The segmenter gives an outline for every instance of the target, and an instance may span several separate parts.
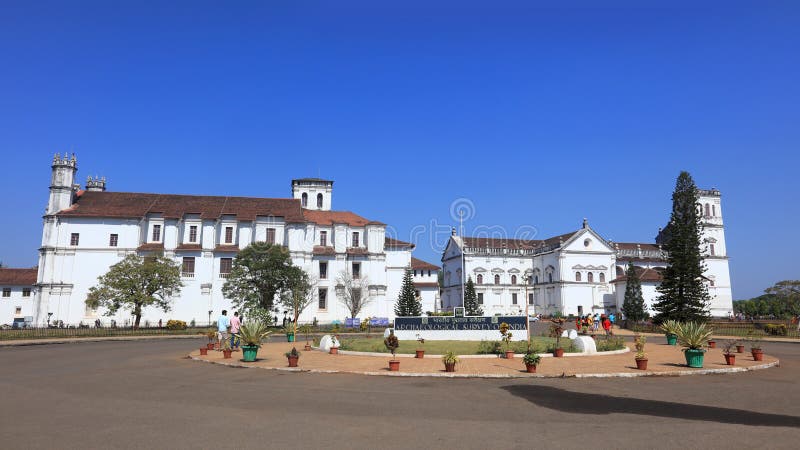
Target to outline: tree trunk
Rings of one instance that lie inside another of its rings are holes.
[[[134,311],[135,318],[135,322],[133,326],[133,330],[138,330],[141,318],[141,309],[140,307],[136,307]]]

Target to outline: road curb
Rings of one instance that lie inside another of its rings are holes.
[[[188,339],[192,338],[196,339],[202,337],[198,335],[166,335],[162,336],[148,336],[128,337],[124,336],[112,337],[90,337],[82,338],[60,339],[55,340],[47,339],[36,340],[0,341],[0,347],[11,347],[28,346],[58,344],[66,344],[90,342],[125,341],[144,341],[168,339]]]
[[[372,376],[404,377],[461,378],[494,379],[541,378],[623,378],[646,377],[672,377],[740,373],[767,369],[772,367],[779,366],[780,360],[764,364],[748,367],[736,367],[716,369],[685,370],[673,372],[654,372],[650,371],[636,372],[572,374],[565,372],[561,374],[530,374],[522,372],[518,374],[482,374],[460,373],[426,373],[379,371],[353,371],[295,368],[283,367],[267,367],[246,365],[235,362],[210,361],[190,354],[187,357],[193,361],[225,366],[230,368],[257,369],[291,372],[329,374],[348,374]]]

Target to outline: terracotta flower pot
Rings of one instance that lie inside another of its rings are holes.
[[[419,359],[425,358],[424,357],[425,350],[415,350],[415,357]]]
[[[744,353],[744,345],[736,345],[737,353]]]
[[[554,357],[563,357],[564,353],[564,352],[563,348],[556,348],[553,353]]]
[[[505,358],[508,359],[514,359],[515,352],[510,350],[506,351],[505,352]]]
[[[230,349],[223,349],[223,355],[224,359],[229,359],[231,358],[232,350]]]
[[[389,363],[389,367],[390,371],[399,371],[400,361],[398,360],[390,360]]]
[[[329,350],[329,354],[338,354],[338,347],[331,347]]]
[[[716,348],[716,342],[713,340],[709,340],[708,343],[708,347],[711,348]]]
[[[205,356],[203,355],[207,355],[208,351],[208,348],[206,347],[201,347],[200,350],[200,355]]]
[[[289,356],[287,357],[288,361],[288,366],[291,367],[298,367],[298,363],[299,357],[297,356]]]
[[[206,346],[207,350],[213,350],[214,348],[214,343],[208,343]]]
[[[445,371],[448,372],[455,372],[455,367],[456,363],[454,362],[452,363],[445,363]]]
[[[635,359],[638,371],[639,370],[647,370],[648,360],[649,359]]]
[[[312,347],[308,344],[307,343],[304,347],[304,351],[311,351],[312,349]]]
[[[526,372],[529,373],[536,373],[536,368],[538,367],[534,364],[526,364]]]
[[[763,361],[763,350],[759,349],[751,349],[751,353],[753,357],[754,361]]]
[[[728,365],[735,365],[735,358],[736,358],[735,354],[726,354],[724,355],[727,366]]]

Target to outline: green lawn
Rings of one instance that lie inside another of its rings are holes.
[[[460,355],[477,354],[492,354],[496,342],[500,345],[501,351],[505,350],[504,344],[498,341],[462,341],[450,340],[445,341],[429,340],[422,347],[415,341],[401,341],[397,353],[406,354],[413,354],[417,348],[424,349],[427,354],[443,354],[450,350]],[[382,336],[366,338],[362,337],[352,338],[341,336],[341,350],[388,353],[384,345]],[[547,337],[533,337],[532,342],[533,352],[542,353],[546,352],[548,347],[552,345],[555,340]],[[510,342],[510,348],[518,353],[525,353],[527,342]],[[576,352],[569,339],[563,338],[560,343],[566,352]]]

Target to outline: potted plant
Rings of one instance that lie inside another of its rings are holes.
[[[665,333],[667,340],[667,345],[677,345],[677,336],[678,330],[681,324],[675,320],[666,320],[660,325],[660,329]]]
[[[736,344],[735,344],[737,351],[737,353],[744,353],[744,350],[745,346],[742,342],[736,341]]]
[[[738,345],[738,341],[734,339],[735,340],[729,340],[724,342],[722,347],[725,360],[727,365],[735,365],[735,359],[736,355],[733,352],[733,348]]]
[[[708,348],[711,349],[716,348],[716,340],[715,340],[712,338],[711,337],[708,341]]]
[[[208,352],[208,350],[207,346],[204,346],[200,348],[200,355],[203,356],[207,356]]]
[[[340,348],[340,343],[338,337],[339,336],[333,335],[331,337],[331,345],[329,349],[329,354],[338,354],[339,346]]]
[[[553,355],[556,357],[563,357],[564,351],[560,344],[560,340],[564,330],[564,325],[565,319],[560,317],[551,319],[550,330],[550,336],[556,339],[555,344],[553,348]]]
[[[540,355],[529,351],[523,356],[523,362],[525,365],[527,373],[535,373],[538,365],[541,359]]]
[[[206,345],[207,350],[213,350],[214,348],[214,339],[215,339],[217,335],[216,331],[212,330],[208,330],[200,333],[208,338],[208,342]]]
[[[452,351],[448,351],[442,356],[442,360],[445,366],[445,372],[455,372],[455,367],[459,360],[458,356]]]
[[[399,367],[400,361],[395,358],[396,351],[399,346],[399,341],[395,334],[392,328],[389,335],[384,339],[384,343],[385,347],[389,350],[392,355],[392,359],[389,361],[389,365],[390,371],[399,371]]]
[[[501,335],[501,339],[505,344],[506,349],[505,352],[505,359],[513,359],[515,351],[509,349],[510,342],[513,335],[509,330],[509,326],[506,322],[502,322],[499,326],[499,331]]]
[[[256,360],[257,352],[262,344],[263,340],[267,338],[272,332],[268,330],[267,325],[263,322],[259,320],[252,320],[240,327],[240,338],[242,343],[243,361],[248,362],[252,362]]]
[[[294,342],[295,340],[295,323],[290,321],[280,330],[285,334],[287,338],[287,342]]]
[[[309,336],[312,330],[312,328],[310,324],[303,324],[299,329],[299,331],[303,333],[305,335],[306,341],[304,349],[304,351],[308,351],[312,350],[312,348],[310,344],[310,341]]]
[[[222,347],[223,357],[225,359],[229,359],[231,358],[232,350],[231,348],[229,339],[225,339],[222,343]]]
[[[296,349],[294,346],[290,352],[286,352],[285,354],[286,358],[287,356],[289,367],[298,367],[298,362],[300,355],[300,354]]]
[[[636,350],[635,359],[638,370],[647,370],[648,359],[646,353],[644,352],[646,341],[646,337],[641,335],[637,333],[634,338],[634,345]]]
[[[420,359],[424,358],[424,354],[425,350],[424,349],[425,339],[423,338],[418,334],[417,335],[417,341],[419,345],[417,349],[415,351],[416,355],[414,356],[419,359]]]
[[[761,342],[758,338],[753,337],[749,339],[751,349],[751,353],[753,357],[754,361],[763,361],[763,352]]]
[[[683,348],[687,364],[690,368],[702,368],[706,344],[708,339],[712,332],[706,324],[697,322],[687,322],[679,325],[677,330],[677,339]]]

